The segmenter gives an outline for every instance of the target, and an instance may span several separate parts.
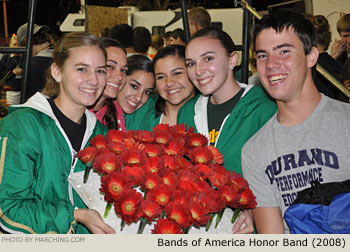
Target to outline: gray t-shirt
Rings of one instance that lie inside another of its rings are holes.
[[[295,199],[299,191],[310,187],[310,181],[317,180],[322,183],[331,182],[342,181],[350,178],[350,160],[349,156],[350,148],[350,105],[342,102],[337,101],[323,95],[319,104],[307,120],[295,126],[289,127],[282,126],[277,120],[276,114],[245,144],[242,150],[242,171],[256,197],[257,203],[257,207],[280,207],[282,215]],[[289,234],[289,228],[284,221],[285,232]]]

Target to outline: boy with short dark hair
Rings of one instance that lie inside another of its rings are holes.
[[[297,14],[284,10],[264,17],[255,27],[253,33],[253,38],[257,59],[257,69],[261,81],[265,89],[276,100],[278,111],[252,138],[247,141],[242,150],[242,171],[256,197],[258,205],[253,211],[254,219],[258,233],[289,233],[289,228],[283,220],[284,213],[294,200],[300,191],[310,186],[311,181],[317,180],[321,183],[342,181],[350,178],[350,161],[348,157],[350,131],[348,126],[350,119],[350,105],[332,99],[319,93],[312,78],[312,67],[316,64],[318,57],[318,51],[316,47],[314,29],[312,23],[301,14]]]

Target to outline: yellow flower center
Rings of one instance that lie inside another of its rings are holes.
[[[120,184],[116,183],[112,183],[110,186],[111,190],[117,194],[119,194],[122,190],[122,186],[121,188]]]
[[[152,216],[152,214],[149,210],[145,210],[144,212],[148,217]]]
[[[192,210],[191,209],[191,214],[193,219],[198,219],[199,217],[200,216],[196,213],[198,212],[196,212]]]
[[[200,142],[196,141],[194,141],[193,143],[192,141],[192,145],[196,147],[201,146]]]
[[[168,150],[165,152],[169,155],[175,155],[178,153],[172,150]]]
[[[156,141],[157,143],[162,144],[166,143],[166,140],[161,138],[157,138]]]
[[[162,203],[166,202],[167,201],[167,197],[163,195],[160,195],[159,197],[159,201]]]
[[[127,212],[131,212],[133,210],[134,206],[131,202],[127,202],[124,207],[124,208]]]
[[[110,163],[106,163],[104,166],[104,170],[108,171],[112,171],[114,169],[114,165]]]
[[[131,164],[135,164],[139,163],[139,160],[137,158],[133,158],[129,160],[130,165]]]
[[[147,186],[149,189],[153,189],[155,187],[155,183],[152,182],[154,181],[149,181],[147,182]]]
[[[175,214],[174,214],[170,217],[173,219],[177,222],[178,222],[182,219],[181,218],[179,215]]]

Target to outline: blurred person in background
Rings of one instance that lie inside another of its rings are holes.
[[[327,19],[322,15],[310,16],[309,18],[315,29],[316,40],[317,48],[319,52],[319,56],[317,62],[321,66],[336,78],[337,78],[341,71],[341,64],[330,55],[329,55],[327,51],[330,44],[331,38],[331,33],[329,23]],[[341,92],[329,81],[322,75],[315,70],[317,69],[313,69],[313,78],[317,88],[319,92],[324,94],[334,99],[339,99],[343,96]]]
[[[185,38],[185,34],[183,29],[178,28],[171,32],[170,35],[169,44],[176,44],[184,46],[186,46]]]
[[[148,50],[152,43],[152,37],[148,29],[144,27],[137,27],[135,28],[134,29],[134,48],[135,52],[143,55],[148,56]]]
[[[20,104],[20,93],[22,81],[23,64],[24,60],[22,55],[17,53],[10,53],[8,54],[4,54],[0,61],[0,88],[6,92],[6,101],[8,105],[16,104]],[[10,40],[9,47],[14,48],[18,47],[18,40],[17,35],[13,34]]]
[[[196,7],[198,8],[193,8],[189,10],[188,15],[189,22],[190,36],[191,36],[196,32],[199,30],[210,26],[211,20],[210,14],[205,9],[201,7]]]
[[[340,38],[340,40],[336,40],[332,43],[331,50],[331,56],[337,60],[342,66],[345,62],[350,56],[350,13],[346,14],[345,13],[341,13],[340,18],[337,23],[337,30],[339,34]]]
[[[42,90],[44,88],[46,81],[46,72],[53,60],[53,42],[52,37],[48,34],[49,28],[45,25],[41,26],[34,24],[33,34],[32,41],[32,56],[30,59],[30,66],[28,76],[29,76],[26,90],[25,99],[29,98],[37,92]],[[26,46],[27,40],[28,25],[27,23],[18,28],[17,33],[19,45]]]

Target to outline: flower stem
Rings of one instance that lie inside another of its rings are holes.
[[[241,208],[237,207],[239,208],[236,208],[232,217],[231,223],[234,223],[236,220],[240,211],[241,211]]]
[[[210,218],[206,226],[206,229],[204,230],[208,231],[211,226],[213,219],[215,215],[216,214],[211,213],[210,216]]]
[[[87,182],[91,168],[91,166],[86,166],[85,170],[84,175],[83,183],[85,184]]]
[[[140,218],[139,228],[138,229],[137,234],[142,234],[146,224],[147,224],[147,220],[143,218]]]
[[[225,208],[219,212],[218,213],[216,219],[215,229],[216,229],[220,222],[222,217],[225,210]]]
[[[108,203],[106,206],[104,214],[104,218],[108,218],[107,217],[111,208],[113,204],[114,203]]]
[[[184,234],[188,234],[191,227],[192,226],[182,229],[184,230]]]
[[[124,226],[125,228],[125,223],[126,225],[125,221],[122,220],[120,230],[122,233]]]

